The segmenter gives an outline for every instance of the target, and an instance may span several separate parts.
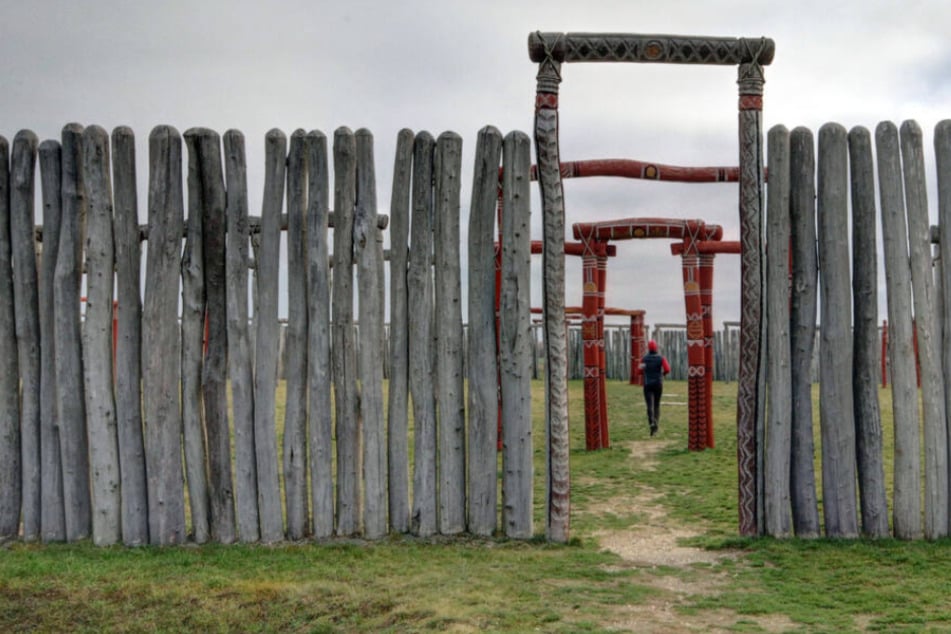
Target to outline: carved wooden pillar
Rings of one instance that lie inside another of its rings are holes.
[[[643,374],[640,368],[640,360],[646,353],[646,341],[644,331],[644,313],[631,315],[631,356],[630,384],[643,386]]]
[[[535,140],[543,219],[543,289],[544,331],[546,351],[545,377],[546,395],[546,429],[549,467],[546,536],[550,541],[567,542],[569,532],[570,490],[567,379],[567,335],[565,327],[564,292],[564,258],[565,214],[563,186],[561,177],[558,138],[558,90],[561,79],[560,71],[564,56],[563,46],[559,46],[561,36],[541,36],[542,56],[533,60],[539,62],[535,107]]]
[[[688,396],[688,448],[693,451],[704,450],[707,434],[705,427],[706,413],[706,397],[703,313],[701,303],[699,258],[697,242],[704,226],[700,221],[687,221],[683,244],[682,263],[686,321]]]
[[[582,260],[583,290],[582,313],[582,329],[584,369],[583,378],[584,383],[585,427],[586,450],[599,450],[603,446],[601,434],[602,409],[600,381],[601,377],[601,357],[599,323],[599,303],[598,299],[599,279],[596,256],[592,247],[593,243],[586,242]]]
[[[699,257],[700,291],[704,337],[704,351],[705,416],[706,437],[704,447],[709,448],[714,448],[713,405],[714,346],[713,305],[714,253],[701,253]]]
[[[745,536],[761,534],[762,530],[762,452],[757,450],[762,444],[764,420],[764,367],[762,361],[764,276],[763,267],[763,155],[762,102],[764,75],[759,53],[745,57],[754,61],[738,64],[739,101],[738,105],[740,182],[739,187],[739,213],[741,240],[741,326],[738,377],[737,428],[739,532]]]
[[[600,412],[600,428],[601,448],[608,448],[610,444],[606,390],[606,357],[604,321],[605,305],[607,262],[606,242],[598,242],[596,254],[598,290],[597,297],[598,350],[599,354],[599,374],[598,381]]]

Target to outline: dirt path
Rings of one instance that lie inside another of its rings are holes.
[[[676,609],[692,596],[714,594],[723,582],[722,574],[708,567],[725,558],[737,558],[739,553],[712,551],[681,545],[680,540],[699,535],[700,531],[679,525],[667,515],[666,510],[660,502],[661,495],[645,489],[629,497],[593,510],[612,512],[611,506],[625,505],[629,509],[634,508],[644,515],[646,520],[627,529],[598,531],[594,535],[602,547],[616,553],[626,562],[648,572],[637,578],[637,583],[656,590],[647,602],[622,607],[605,625],[622,631],[650,633],[703,632],[720,632],[735,631],[738,623],[767,632],[781,632],[794,628],[795,624],[783,617],[741,617],[728,610],[710,610],[697,614],[685,614]],[[657,469],[656,455],[671,442],[651,440],[632,442],[629,446],[632,460],[636,460],[642,469]]]

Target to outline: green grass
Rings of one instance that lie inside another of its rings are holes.
[[[543,538],[527,541],[394,537],[375,543],[348,540],[275,546],[217,546],[162,548],[97,548],[88,543],[45,546],[15,543],[0,549],[0,631],[116,631],[405,632],[428,631],[479,632],[610,632],[631,608],[657,599],[656,581],[663,576],[703,582],[704,588],[675,597],[680,620],[702,631],[708,621],[732,631],[763,631],[763,617],[772,617],[794,632],[878,631],[951,631],[951,602],[946,584],[951,575],[951,541],[928,542],[743,539],[736,536],[735,384],[715,385],[716,449],[700,452],[686,452],[686,411],[685,383],[668,382],[659,437],[650,441],[640,388],[616,382],[608,383],[612,449],[584,452],[581,382],[572,382],[570,396],[572,435],[572,542],[565,546],[546,544]],[[658,494],[673,523],[694,528],[693,544],[731,555],[714,564],[656,568],[635,565],[599,548],[594,531],[630,529],[645,521],[644,511],[629,502],[646,489]],[[536,533],[544,533],[544,444],[541,382],[535,382]],[[651,468],[631,456],[632,443],[644,441],[662,445]],[[887,448],[891,447],[889,393],[881,392]]]

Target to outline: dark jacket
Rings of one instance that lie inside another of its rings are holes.
[[[644,378],[644,385],[656,385],[663,383],[663,376],[670,372],[670,366],[666,359],[658,353],[654,352],[650,352],[642,358],[642,363]]]

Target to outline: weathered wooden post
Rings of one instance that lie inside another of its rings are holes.
[[[307,175],[305,137],[305,130],[299,129],[291,134],[287,168],[287,213],[288,217],[286,238],[287,260],[288,310],[286,379],[286,402],[283,443],[283,462],[285,505],[288,539],[301,540],[307,532],[307,459],[306,454],[307,410],[308,318],[306,268],[306,199]]]
[[[209,488],[206,464],[207,453],[202,395],[202,366],[205,332],[206,299],[204,274],[201,171],[197,136],[188,130],[184,136],[188,154],[186,233],[181,265],[182,283],[181,346],[182,402],[182,439],[184,446],[185,467],[193,540],[200,545],[207,542],[210,536]]]
[[[333,438],[331,394],[332,387],[330,303],[330,271],[327,232],[329,209],[329,180],[326,135],[316,130],[308,133],[306,141],[308,176],[307,243],[308,350],[308,386],[309,412],[308,433],[311,482],[312,530],[316,539],[332,536],[334,525],[333,475],[332,468]]]
[[[231,384],[235,453],[235,490],[238,539],[246,544],[260,540],[260,523],[258,507],[257,474],[254,434],[254,386],[248,318],[248,242],[249,236],[247,178],[244,137],[240,131],[228,130],[223,137],[225,160],[227,228],[225,274],[227,313],[228,372]]]
[[[39,291],[39,308],[41,352],[40,418],[41,490],[41,539],[45,542],[65,540],[62,467],[59,448],[59,428],[56,415],[55,335],[54,310],[54,279],[62,216],[61,170],[61,147],[58,141],[48,140],[39,145],[39,159],[43,207],[43,243]],[[17,371],[15,367],[9,380],[17,380]],[[12,294],[0,294],[12,298]]]
[[[112,148],[116,277],[116,295],[119,307],[115,356],[116,400],[116,412],[121,482],[121,518],[123,542],[130,546],[148,544],[148,523],[147,483],[142,418],[141,370],[142,304],[140,289],[141,248],[139,231],[134,136],[130,128],[118,127],[112,132]]]
[[[941,294],[943,298],[943,312],[941,316],[941,327],[943,335],[942,352],[942,372],[945,382],[945,403],[946,411],[951,411],[951,120],[943,120],[936,125],[934,135],[934,144],[936,159],[939,231],[939,256],[938,274],[941,281]]]
[[[208,449],[209,489],[211,520],[211,537],[222,543],[233,543],[236,537],[230,427],[227,393],[228,357],[226,283],[226,195],[223,174],[220,137],[215,131],[199,128],[195,133],[199,159],[201,207],[203,273],[205,278],[206,311],[205,316],[207,339],[201,378]]]
[[[937,539],[948,535],[948,437],[941,360],[939,353],[941,342],[935,308],[935,293],[932,266],[930,234],[921,129],[916,122],[909,120],[901,123],[900,138],[907,220],[908,240],[919,363],[925,451],[925,483],[924,536],[928,539]]]
[[[68,124],[63,128],[61,137],[62,155],[62,218],[54,281],[54,326],[56,358],[57,410],[63,483],[66,535],[67,541],[76,541],[88,537],[91,530],[91,506],[89,482],[85,405],[83,394],[83,380],[80,315],[80,286],[82,275],[82,238],[85,220],[85,196],[82,171],[82,127],[77,124]]]
[[[382,263],[382,237],[377,225],[376,191],[372,135],[369,130],[361,129],[355,133],[356,149],[356,201],[353,224],[353,245],[356,264],[359,301],[360,346],[358,363],[361,380],[360,414],[363,440],[363,469],[365,493],[363,515],[364,535],[370,539],[380,539],[387,532],[387,448],[383,401],[383,329],[384,325],[383,280],[380,274]]]
[[[883,458],[882,430],[878,396],[877,377],[880,361],[879,356],[875,187],[870,134],[866,128],[854,127],[848,134],[851,180],[853,273],[852,280],[853,302],[853,399],[856,430],[856,449],[862,524],[862,531],[866,536],[883,538],[889,536],[888,515]]]
[[[530,241],[530,140],[524,133],[512,132],[505,136],[503,163],[505,168],[503,176],[504,213],[502,231],[502,279],[500,303],[500,356],[503,436],[503,523],[507,537],[528,539],[533,533],[533,458],[530,366],[531,362],[530,283],[531,246]]]
[[[536,34],[543,52],[537,58],[532,53],[532,38],[529,43],[530,57],[539,64],[536,88],[534,134],[538,167],[538,183],[542,198],[543,216],[543,287],[544,335],[546,350],[545,382],[546,402],[545,415],[548,452],[548,509],[546,523],[546,536],[550,541],[567,542],[569,534],[570,512],[570,489],[568,413],[567,409],[567,340],[564,305],[564,257],[565,213],[563,186],[560,175],[558,119],[558,92],[561,79],[560,71],[564,53],[556,57],[553,49],[557,41]]]
[[[790,169],[789,156],[789,132],[783,125],[772,127],[768,135],[768,166],[770,178],[768,185],[766,234],[767,246],[767,346],[769,350],[768,360],[768,411],[765,456],[765,528],[767,534],[776,537],[788,537],[791,531],[790,512],[790,465],[792,425],[789,319],[789,253],[790,231],[789,204]]]
[[[151,543],[158,545],[179,544],[185,539],[184,495],[182,477],[182,416],[180,406],[181,375],[178,312],[181,241],[184,217],[181,170],[181,136],[171,126],[158,126],[150,134],[149,235],[143,320],[149,326],[143,330],[143,384],[146,439],[146,461],[149,489],[149,522]],[[63,262],[65,254],[61,240],[61,250],[58,264]]]
[[[741,242],[741,315],[737,407],[737,426],[739,529],[740,535],[756,535],[763,531],[763,472],[765,405],[764,321],[762,317],[764,300],[763,200],[763,148],[762,113],[764,77],[763,66],[771,61],[771,40],[760,40],[758,51],[753,51],[751,42],[745,40],[746,56],[738,66],[739,108],[739,210]]]
[[[433,374],[433,346],[432,342],[433,286],[432,276],[433,232],[432,227],[433,199],[432,190],[434,138],[427,132],[419,132],[414,142],[412,196],[411,237],[408,277],[408,304],[414,308],[414,316],[409,325],[409,385],[413,406],[414,430],[414,464],[411,530],[416,534],[423,537],[432,535],[437,529],[436,506],[436,422]]]
[[[409,530],[410,520],[408,427],[409,379],[408,374],[409,360],[408,301],[407,275],[410,214],[409,210],[412,179],[412,159],[414,132],[404,128],[398,133],[390,209],[390,302],[389,377],[387,413],[389,527],[395,532],[404,533]]]
[[[891,122],[880,122],[876,128],[875,137],[880,197],[884,260],[886,277],[889,331],[888,336],[888,354],[890,362],[895,443],[894,478],[893,527],[895,536],[900,539],[915,539],[921,537],[919,407],[913,344],[911,278],[909,262],[898,134],[896,127]]]
[[[87,232],[86,247],[87,305],[83,332],[84,376],[93,512],[93,540],[96,545],[113,545],[121,540],[121,521],[120,476],[113,375],[113,305],[114,269],[113,212],[108,133],[99,126],[89,126],[83,132],[83,166],[87,197]]]
[[[463,376],[463,349],[461,303],[461,274],[459,254],[461,165],[462,138],[454,132],[444,132],[438,137],[434,157],[434,264],[436,367],[436,381],[438,433],[439,532],[443,534],[456,534],[465,530],[466,505],[465,499],[465,403]]]
[[[476,146],[468,231],[468,458],[468,529],[475,535],[490,536],[497,527],[497,457],[499,379],[496,352],[494,225],[497,199],[498,175],[502,149],[502,135],[495,127],[487,126],[480,130]]]
[[[34,231],[34,180],[37,146],[37,138],[33,132],[25,130],[18,133],[14,139],[11,154],[10,183],[10,229],[12,244],[13,281],[14,285],[12,299],[15,306],[15,323],[20,379],[20,400],[21,498],[22,537],[26,542],[39,539],[41,514],[40,449],[40,341],[38,302],[38,285]]]
[[[353,215],[356,198],[356,146],[353,131],[342,126],[335,131],[333,150],[335,183],[334,216],[334,248],[332,321],[333,327],[333,367],[336,416],[337,468],[337,534],[341,536],[353,535],[359,531],[360,511],[360,431],[358,417],[357,372],[353,312]]]
[[[797,127],[790,133],[790,226],[792,257],[792,278],[790,319],[791,381],[791,461],[790,480],[793,527],[797,537],[813,538],[819,536],[819,522],[814,463],[814,442],[811,367],[815,340],[818,286],[818,273],[815,198],[815,172],[814,139],[812,132],[804,127]]]
[[[820,421],[822,444],[823,511],[827,536],[850,538],[858,535],[856,504],[855,428],[853,419],[851,304],[847,299],[850,293],[848,231],[847,141],[845,128],[838,124],[827,124],[820,128],[819,139],[817,193],[817,211],[820,277],[821,343],[823,362],[820,366]]]
[[[20,460],[19,425],[20,416],[18,359],[13,296],[12,245],[10,230],[10,195],[9,148],[7,139],[0,137],[0,297],[4,298],[0,306],[0,541],[16,539],[19,533],[22,471]]]
[[[273,129],[267,133],[265,141],[265,181],[262,205],[261,244],[256,261],[257,288],[255,356],[256,370],[254,377],[254,435],[258,480],[258,503],[260,518],[261,540],[266,543],[280,541],[284,537],[279,478],[275,416],[275,395],[277,380],[279,345],[278,300],[278,287],[281,213],[283,200],[287,140],[281,130]]]

